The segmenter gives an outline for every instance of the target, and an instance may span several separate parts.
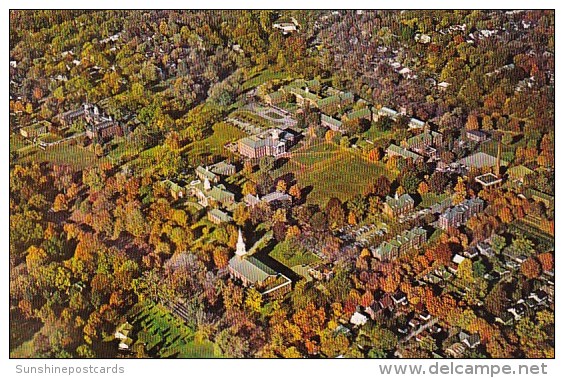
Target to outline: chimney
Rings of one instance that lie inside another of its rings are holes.
[[[496,171],[495,173],[498,179],[500,178],[500,169],[501,151],[501,136],[499,136],[498,139],[498,145],[497,156],[496,167]]]

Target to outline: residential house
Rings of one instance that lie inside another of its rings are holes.
[[[396,193],[395,197],[386,196],[386,200],[383,208],[383,212],[390,217],[394,218],[399,216],[403,216],[410,213],[414,210],[414,206],[415,202],[413,198],[408,194],[404,194],[399,197]]]
[[[374,257],[382,261],[390,261],[409,251],[409,250],[418,249],[426,243],[427,239],[427,234],[425,230],[419,226],[410,230],[406,230],[391,240],[382,242],[377,248],[371,248],[371,251]]]
[[[476,333],[470,334],[462,330],[459,334],[459,339],[461,343],[465,344],[468,348],[473,349],[475,349],[479,344],[480,346],[480,337],[478,333]]]
[[[116,136],[123,136],[124,132],[123,129],[118,122],[111,120],[107,120],[93,125],[89,124],[86,127],[86,136],[91,139],[95,140],[99,142],[106,142]]]
[[[336,119],[326,115],[325,114],[321,114],[321,126],[328,128],[334,131],[341,131],[342,123],[342,122]]]
[[[235,174],[236,172],[236,166],[225,161],[221,161],[215,164],[214,164],[209,167],[208,166],[209,170],[215,174],[228,177]]]
[[[424,162],[423,161],[423,156],[422,156],[397,145],[393,144],[391,144],[386,150],[388,157],[397,156],[399,156],[405,159],[412,159],[414,163]]]
[[[29,139],[33,139],[37,137],[45,134],[48,132],[48,128],[51,124],[47,121],[42,121],[35,124],[28,126],[27,126],[20,128],[20,134],[24,137]]]
[[[207,216],[208,220],[214,224],[229,223],[233,220],[233,218],[225,212],[221,210],[217,209],[212,209],[208,211]]]
[[[122,351],[126,351],[130,349],[133,344],[133,339],[130,337],[133,329],[133,327],[128,321],[118,326],[114,334],[115,339],[119,340],[118,349]]]
[[[276,191],[265,195],[261,198],[261,201],[270,204],[278,203],[283,204],[290,204],[292,201],[292,197],[285,193]]]
[[[373,115],[373,121],[377,121],[381,119],[381,117],[386,117],[390,118],[395,121],[399,117],[399,113],[395,110],[384,106],[376,111]]]
[[[209,180],[205,179],[203,183],[199,180],[197,180],[191,183],[189,189],[189,194],[193,196],[197,197],[199,204],[205,207],[209,206],[213,202],[225,207],[235,203],[235,195],[227,190],[224,185],[220,184],[216,186],[211,186]]]
[[[368,317],[361,313],[357,311],[351,316],[350,323],[358,327],[361,326],[363,326],[368,321]]]
[[[476,196],[475,198],[467,199],[460,204],[448,209],[439,216],[439,227],[444,230],[446,230],[459,227],[467,222],[472,217],[483,211],[484,207],[484,201]]]
[[[195,169],[196,176],[203,182],[207,179],[210,183],[219,183],[220,179],[220,177],[211,171],[210,171],[209,167],[205,167],[199,166]]]
[[[363,119],[369,121],[370,121],[372,117],[372,113],[369,107],[365,107],[358,110],[352,111],[344,115],[342,119],[344,121],[362,120]]]
[[[163,183],[170,191],[171,195],[175,200],[178,199],[182,198],[187,194],[186,190],[183,186],[176,183],[170,180],[164,180]]]
[[[411,118],[409,121],[408,125],[410,129],[420,129],[425,127],[425,122],[415,118]]]
[[[476,142],[482,142],[487,140],[488,138],[488,134],[482,131],[478,130],[467,130],[466,133],[466,137],[470,140]]]
[[[443,139],[443,134],[433,131],[426,131],[410,138],[406,140],[406,147],[413,150],[419,150],[424,151],[427,147],[436,146],[441,146]]]

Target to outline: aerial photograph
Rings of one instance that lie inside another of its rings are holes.
[[[283,358],[460,359],[553,359],[555,355],[555,10],[103,10],[9,10],[9,210],[9,359],[22,359]]]

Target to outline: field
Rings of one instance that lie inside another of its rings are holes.
[[[68,143],[61,143],[61,144],[47,148],[45,151],[35,147],[24,148],[25,152],[20,151],[17,161],[22,163],[31,161],[38,162],[49,162],[55,164],[68,165],[77,170],[80,170],[98,163],[98,159],[93,152],[78,145],[72,145]]]
[[[445,193],[443,193],[439,195],[432,193],[427,193],[420,196],[422,197],[422,201],[421,202],[418,206],[420,208],[427,208],[439,203],[443,201],[449,197],[449,194]]]
[[[278,72],[280,71],[273,72],[269,70],[265,70],[257,74],[242,84],[242,88],[244,91],[249,89],[254,88],[268,81],[276,79],[291,79],[290,73],[282,72]]]
[[[233,142],[247,135],[237,127],[225,122],[219,122],[213,126],[213,134],[207,138],[190,144],[184,149],[183,153],[194,156],[207,154],[218,155],[225,154],[226,151],[223,147],[226,143]]]
[[[289,267],[293,267],[301,265],[306,265],[315,262],[319,261],[319,258],[309,251],[305,251],[300,248],[297,248],[290,243],[286,241],[277,244],[269,255],[273,258],[285,265]]]
[[[290,160],[275,172],[276,176],[292,173],[300,186],[306,190],[311,189],[307,198],[308,202],[323,205],[333,196],[345,201],[363,192],[367,185],[380,175],[387,175],[391,180],[396,176],[387,171],[384,164],[369,162],[353,151],[341,149],[323,142],[323,143],[300,148],[293,152]]]
[[[131,322],[135,329],[134,338],[138,342],[145,343],[145,349],[149,355],[164,358],[170,357],[185,358],[206,358],[219,357],[214,354],[213,342],[207,341],[200,342],[195,340],[194,331],[173,315],[161,305],[156,305],[150,302],[143,302],[135,305],[131,312]]]

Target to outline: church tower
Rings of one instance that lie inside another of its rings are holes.
[[[238,240],[236,246],[236,255],[240,257],[242,257],[246,255],[246,248],[245,243],[243,239],[241,230],[239,227],[238,234]]]
[[[211,185],[209,179],[206,177],[204,180],[204,190],[209,191],[211,189]]]

